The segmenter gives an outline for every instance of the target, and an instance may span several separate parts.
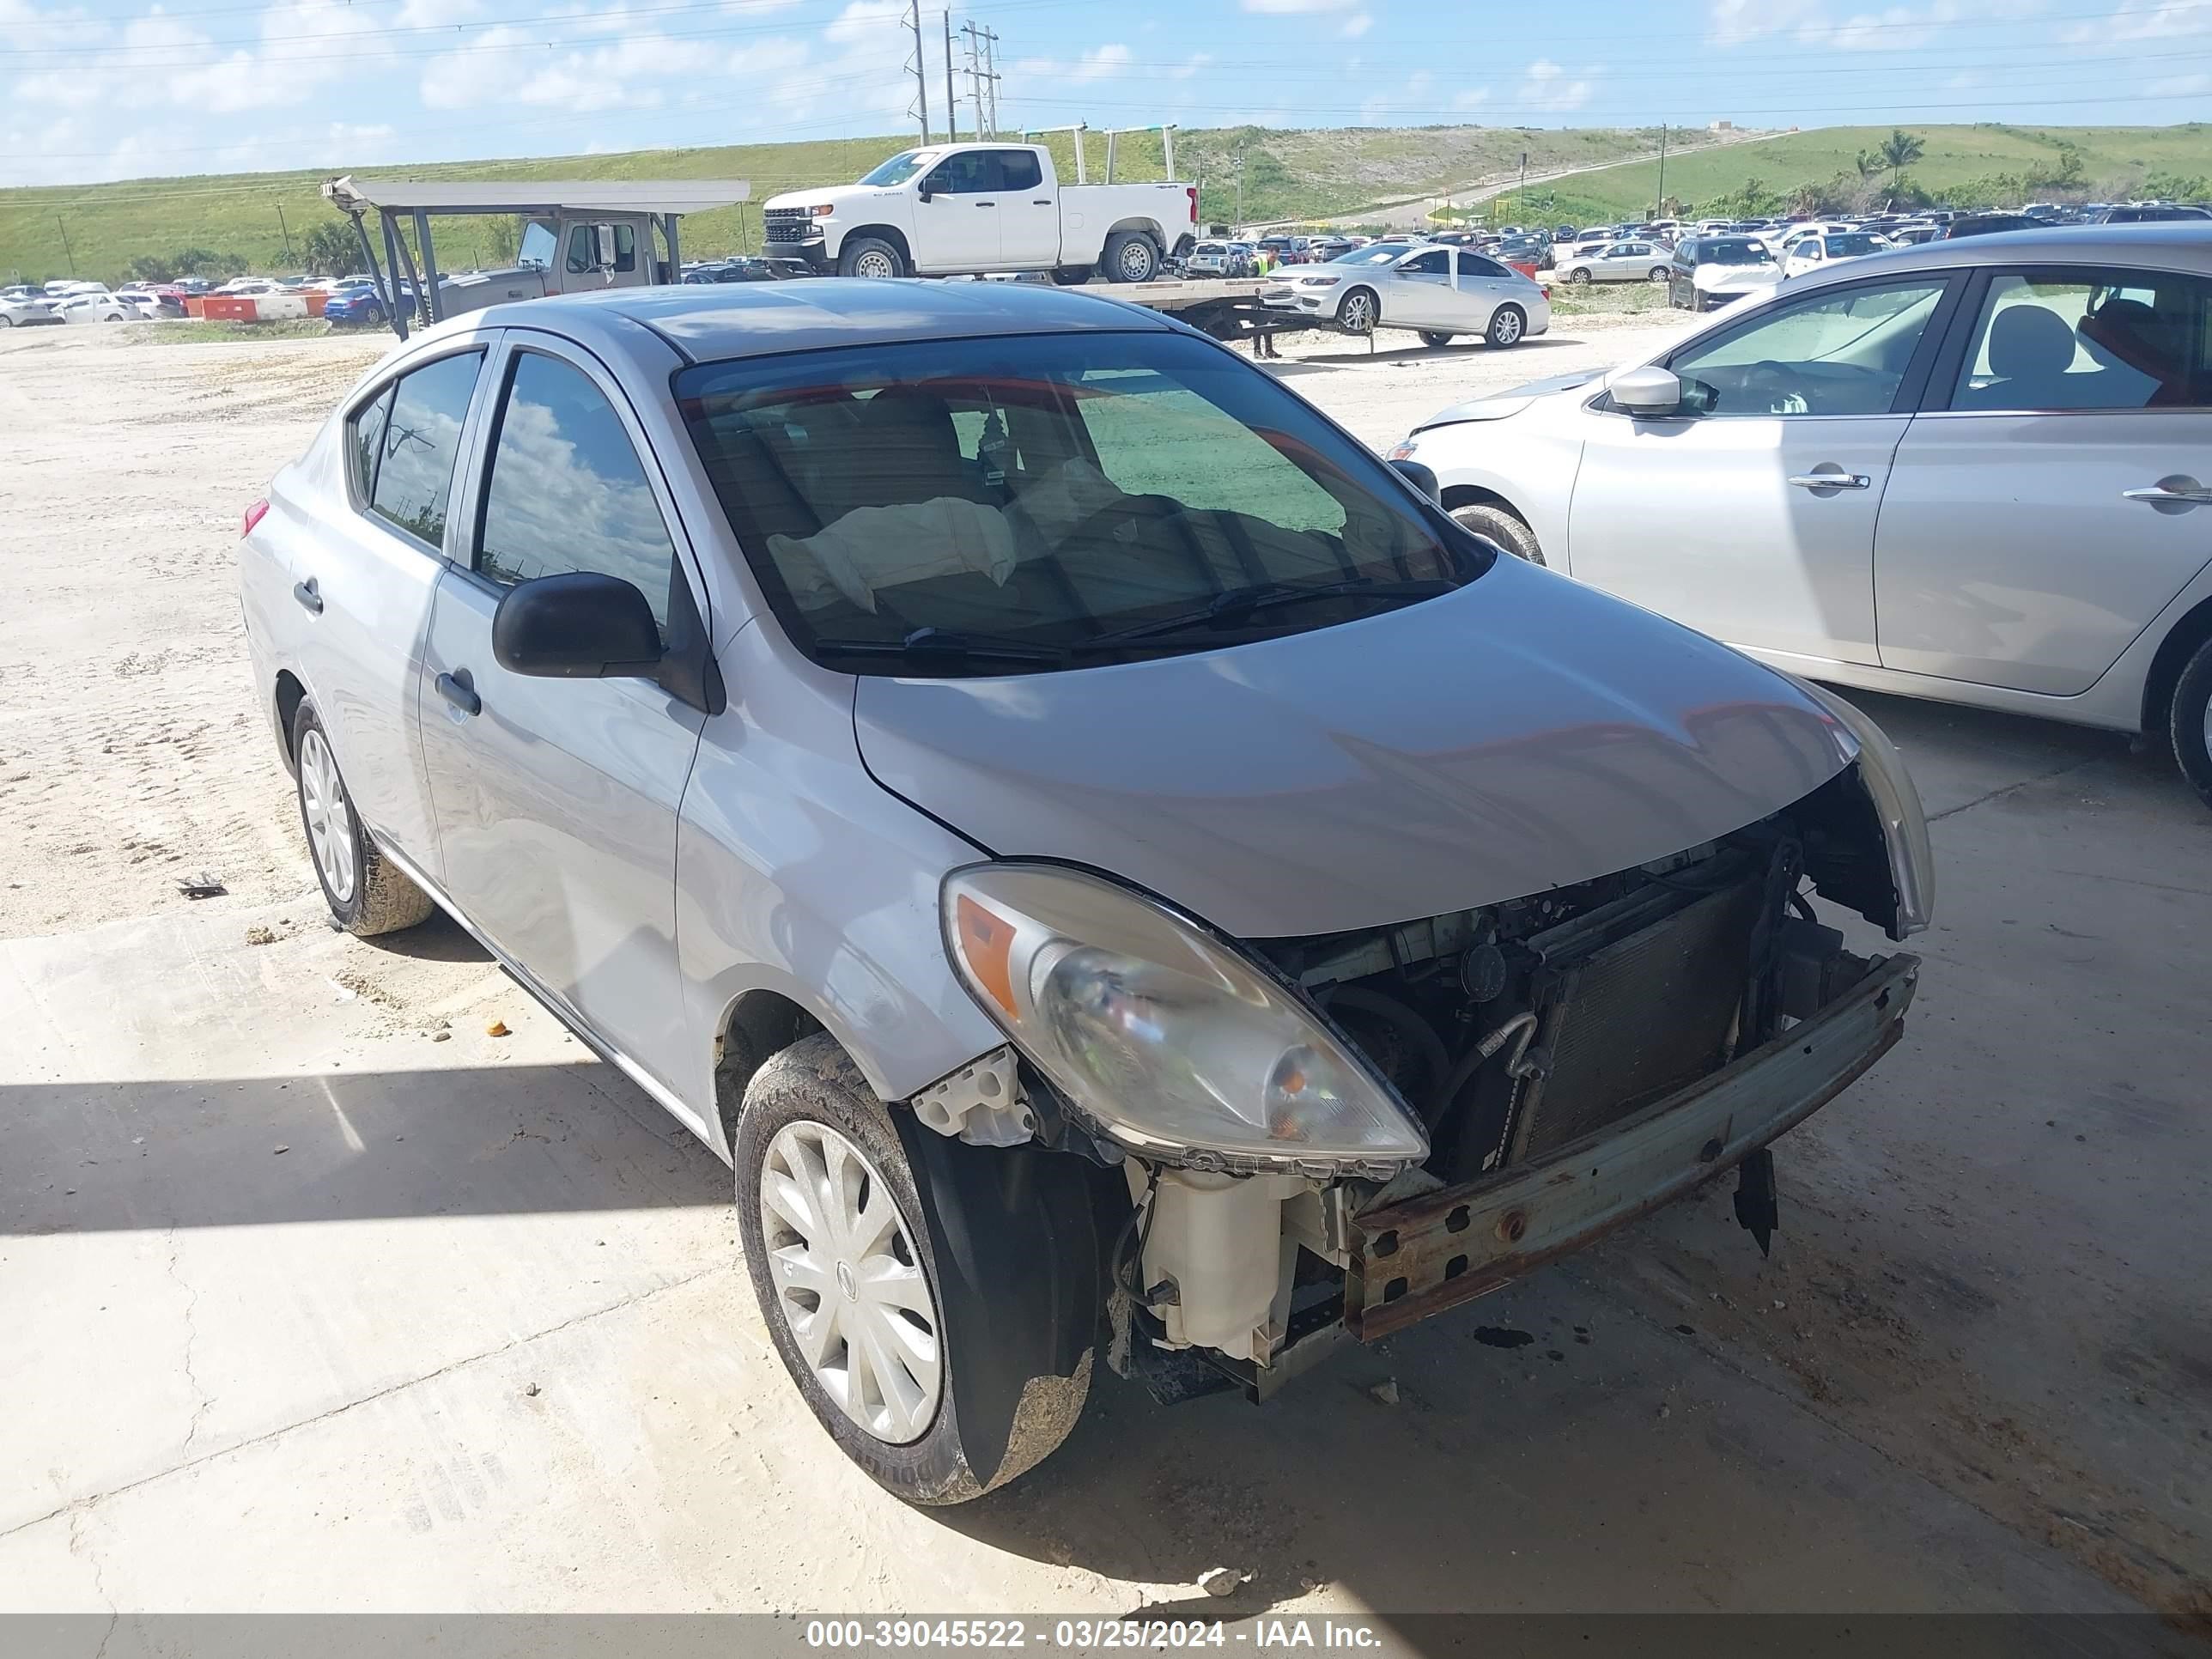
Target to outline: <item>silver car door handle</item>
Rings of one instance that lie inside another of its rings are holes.
[[[2176,480],[2146,488],[2127,489],[2122,492],[2124,499],[2160,505],[2166,504],[2193,505],[2201,504],[2212,505],[2212,489]]]
[[[1871,479],[1868,475],[1837,471],[1789,476],[1786,481],[1791,486],[1811,489],[1863,489],[1870,487]]]
[[[440,673],[435,681],[435,688],[441,696],[464,715],[474,716],[481,713],[482,701],[471,683],[466,670],[457,673]]]

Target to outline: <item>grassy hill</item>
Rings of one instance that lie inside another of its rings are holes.
[[[2141,191],[2147,180],[2203,180],[2212,173],[2212,127],[2200,123],[2167,127],[2027,127],[1997,123],[1907,128],[1927,146],[1924,155],[1902,172],[1907,195],[1915,189],[1935,203],[1960,206],[2014,204],[2024,198],[2123,199]],[[1857,185],[1856,156],[1878,146],[1893,129],[1830,128],[1782,134],[1759,141],[1668,155],[1665,173],[1665,193],[1690,213],[1753,185],[1785,199],[1801,188]],[[1580,223],[1619,219],[1650,212],[1661,185],[1656,163],[1640,161],[1559,181],[1544,192],[1530,191],[1530,214],[1550,197],[1541,216]],[[1876,198],[1899,186],[1887,175],[1870,187]]]
[[[1656,150],[1657,131],[1589,129],[1545,131],[1457,125],[1431,129],[1191,130],[1177,134],[1176,173],[1203,185],[1202,210],[1209,220],[1237,213],[1237,151],[1244,150],[1243,213],[1255,221],[1335,213],[1512,171],[1526,149],[1532,171],[1593,164]],[[196,247],[222,255],[230,270],[268,272],[302,269],[297,249],[306,229],[337,218],[317,192],[328,171],[139,179],[115,184],[0,190],[0,281],[35,280],[70,274],[118,281],[135,258]],[[878,137],[356,169],[364,174],[424,179],[747,179],[756,201],[802,185],[849,181],[913,140],[909,135]],[[687,252],[709,254],[759,249],[758,206],[690,216],[684,229]],[[495,229],[478,219],[445,221],[436,233],[441,264],[452,269],[496,260]],[[1158,136],[1130,135],[1118,149],[1117,179],[1164,178]],[[1056,134],[1050,142],[1061,173],[1074,178],[1072,140]],[[1094,180],[1103,174],[1104,141],[1093,134],[1087,152]]]
[[[1243,216],[1248,222],[1320,217],[1509,178],[1526,151],[1531,173],[1587,166],[1599,168],[1500,202],[1504,216],[1593,222],[1649,212],[1660,187],[1655,160],[1656,130],[1541,130],[1468,126],[1275,131],[1253,127],[1183,131],[1176,139],[1177,173],[1200,181],[1208,222],[1237,214],[1237,153],[1243,152]],[[222,271],[300,270],[299,240],[310,228],[336,219],[317,193],[323,171],[222,175],[0,191],[0,280],[36,280],[69,273],[119,281],[137,258],[198,247],[218,256]],[[2151,178],[2190,179],[2212,174],[2212,126],[2047,128],[1984,124],[1912,128],[1927,151],[1904,175],[1918,190],[1962,206],[2027,195],[2127,196]],[[752,181],[755,203],[783,189],[852,179],[911,139],[890,137],[360,169],[362,173],[422,179],[741,178]],[[1889,128],[1824,128],[1720,146],[1698,131],[1671,133],[1666,191],[1691,212],[1753,185],[1778,198],[1802,189],[1856,184],[1856,157],[1888,136]],[[684,225],[687,252],[714,254],[759,247],[758,207],[693,216]],[[483,220],[455,219],[439,229],[440,262],[451,269],[500,259],[498,228]],[[1164,177],[1158,137],[1135,134],[1121,146],[1117,177]],[[1072,141],[1059,134],[1051,142],[1061,173],[1073,177]],[[1103,169],[1103,141],[1093,136],[1088,149],[1094,179]]]

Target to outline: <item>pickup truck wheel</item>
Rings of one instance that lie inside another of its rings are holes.
[[[434,902],[381,854],[355,812],[325,732],[311,704],[302,702],[294,719],[293,739],[301,818],[319,882],[333,919],[341,929],[362,938],[416,927],[434,914]]]
[[[1103,265],[1115,281],[1129,283],[1151,282],[1158,270],[1159,255],[1158,248],[1148,235],[1135,232],[1122,232],[1109,238],[1104,249]]]
[[[874,279],[895,278],[909,275],[903,258],[896,246],[879,238],[860,237],[847,240],[841,250],[837,264],[840,276]]]
[[[1527,523],[1508,509],[1493,504],[1479,503],[1450,509],[1450,516],[1464,527],[1492,541],[1516,556],[1536,566],[1547,564],[1534,534]]]
[[[1421,331],[1418,336],[1424,344],[1433,349],[1439,349],[1448,346],[1455,337],[1451,332],[1431,331]]]
[[[1087,1395],[1104,1295],[1096,1206],[1080,1159],[1041,1147],[979,1148],[936,1134],[905,1110],[888,1109],[832,1036],[808,1036],[767,1060],[748,1085],[733,1149],[740,1231],[756,1294],[780,1357],[819,1422],[846,1455],[893,1494],[918,1505],[947,1505],[975,1498],[1027,1471],[1062,1443],[1080,1416]]]
[[[1051,273],[1053,282],[1057,285],[1066,286],[1081,285],[1089,282],[1094,272],[1094,267],[1087,265],[1064,265],[1054,267]]]
[[[2169,713],[2169,730],[2173,750],[2184,775],[2209,805],[2212,807],[2212,641],[2200,646],[2178,679]]]
[[[1508,304],[1498,307],[1493,313],[1486,333],[1486,339],[1491,347],[1501,349],[1510,348],[1521,341],[1526,331],[1526,319],[1518,307]]]

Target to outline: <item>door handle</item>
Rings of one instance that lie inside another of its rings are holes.
[[[482,700],[467,679],[465,669],[458,673],[440,673],[435,683],[437,690],[445,700],[465,715],[474,716],[481,713]]]
[[[2161,479],[2153,486],[2122,491],[2124,500],[2148,502],[2155,507],[2212,505],[2212,489],[2200,485],[2195,478],[2184,475],[2174,475]]]
[[[319,593],[317,579],[310,577],[295,585],[293,594],[296,601],[311,614],[320,615],[324,609],[324,602]]]
[[[994,200],[980,200],[975,204],[981,208],[988,208],[995,207],[996,204]]]
[[[1837,471],[1828,472],[1816,471],[1808,474],[1790,476],[1786,481],[1790,485],[1813,490],[1848,489],[1863,489],[1871,487],[1869,475]]]
[[[1048,206],[1053,205],[1052,198],[1033,198],[1031,205]]]

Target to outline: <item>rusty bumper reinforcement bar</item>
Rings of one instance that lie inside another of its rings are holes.
[[[1850,1085],[1897,1042],[1917,983],[1919,958],[1902,954],[1877,961],[1856,985],[1815,1016],[1711,1076],[1534,1164],[1431,1193],[1358,1216],[1352,1224],[1344,1320],[1361,1340],[1376,1340],[1501,1286],[1715,1178],[1809,1115]]]

